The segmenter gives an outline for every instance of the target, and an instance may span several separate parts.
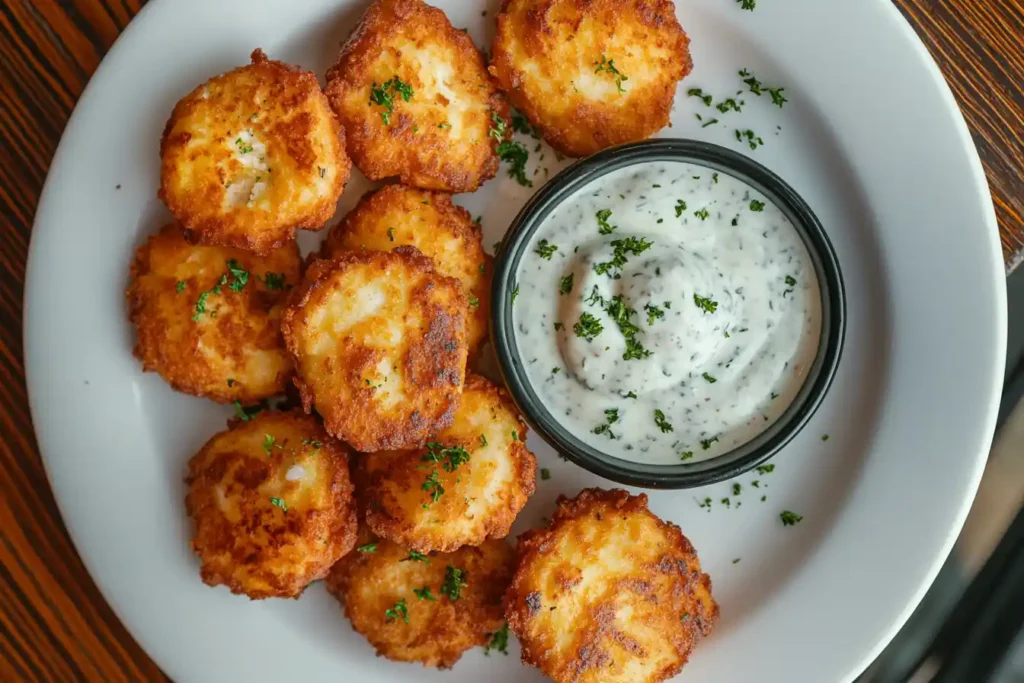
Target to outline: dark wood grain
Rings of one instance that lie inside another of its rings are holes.
[[[0,210],[4,219],[0,226],[0,681],[119,681],[164,680],[164,676],[120,624],[88,576],[65,531],[39,459],[28,410],[24,378],[21,330],[23,282],[32,220],[47,169],[70,111],[105,52],[141,6],[142,0],[3,0],[0,4]],[[896,0],[938,60],[963,109],[984,162],[997,209],[1005,259],[1009,270],[1024,257],[1024,0]]]

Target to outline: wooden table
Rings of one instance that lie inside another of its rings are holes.
[[[50,160],[75,102],[105,52],[144,2],[137,0],[6,0],[0,3],[0,206],[4,219],[0,227],[0,583],[0,680],[96,680],[113,681],[164,680],[163,674],[125,630],[97,590],[78,557],[63,526],[38,455],[28,410],[22,359],[21,316],[26,257],[34,212]],[[997,211],[1004,255],[1009,271],[1024,258],[1024,0],[896,0],[940,64],[963,109],[987,171]]]

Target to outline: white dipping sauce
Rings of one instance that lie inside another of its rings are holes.
[[[817,351],[820,332],[820,292],[814,269],[802,240],[788,218],[764,196],[743,181],[713,169],[681,162],[655,162],[623,168],[596,179],[559,205],[539,227],[519,264],[513,306],[516,343],[532,386],[551,415],[579,439],[618,458],[647,463],[668,464],[714,457],[754,438],[781,416],[801,387]]]

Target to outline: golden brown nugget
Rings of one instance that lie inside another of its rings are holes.
[[[558,683],[651,683],[668,679],[680,671],[695,643],[710,632],[719,610],[712,597],[710,577],[702,573],[694,548],[675,525],[663,521],[647,509],[647,495],[630,496],[625,490],[584,489],[574,500],[560,497],[549,528],[532,530],[519,538],[517,570],[505,598],[506,618],[522,646],[522,659]]]
[[[429,436],[451,424],[463,386],[467,353],[466,321],[467,299],[458,280],[437,274],[430,260],[413,247],[403,246],[389,252],[366,251],[341,253],[331,259],[313,261],[300,286],[293,290],[281,322],[286,344],[296,363],[299,377],[296,381],[307,413],[315,406],[330,433],[363,452],[422,446]]]
[[[453,203],[450,194],[421,190],[403,185],[389,185],[363,196],[356,207],[330,230],[323,250],[328,257],[342,250],[367,250],[388,251],[399,246],[412,245],[431,259],[440,274],[459,279],[468,297],[468,341],[471,357],[487,337],[491,271],[481,243],[481,230],[467,210]]]
[[[135,324],[137,341],[134,352],[146,371],[157,371],[175,390],[225,403],[236,401],[249,404],[283,392],[295,371],[281,335],[280,320],[286,301],[288,289],[299,282],[302,263],[295,243],[272,250],[263,257],[235,248],[192,245],[177,224],[169,224],[136,250],[127,294],[130,321]]]
[[[498,17],[489,70],[505,92],[510,102],[525,114],[552,147],[568,155],[582,157],[617,144],[645,139],[667,125],[677,85],[692,69],[689,40],[676,19],[674,4],[669,0],[504,0]]]
[[[211,79],[177,103],[166,125],[161,143],[161,185],[159,194],[173,214],[200,243],[238,247],[262,253],[292,240],[297,229],[319,230],[333,214],[352,167],[345,151],[344,134],[312,72],[271,60],[258,48],[251,54],[252,63]]]
[[[257,599],[272,597],[297,598],[310,582],[324,577],[334,563],[353,548],[357,531],[356,512],[348,470],[348,450],[324,432],[317,420],[298,411],[286,412],[264,411],[247,421],[232,420],[228,430],[215,435],[188,463],[186,509],[196,525],[192,548],[202,562],[201,577],[208,585],[225,585],[234,593]]]
[[[367,508],[366,519],[368,526],[380,536],[420,552],[438,551],[448,552],[465,545],[478,545],[488,538],[503,538],[535,489],[536,460],[525,445],[526,427],[506,392],[482,377],[468,375],[453,425],[435,435],[426,448],[394,453],[377,453],[361,458],[360,468],[366,470],[368,485],[363,492]]]
[[[511,134],[503,127],[497,132],[496,117],[509,120],[509,107],[488,74],[482,56],[468,35],[452,27],[443,12],[418,0],[374,0],[343,47],[337,62],[327,73],[327,97],[346,129],[349,154],[363,173],[372,180],[398,176],[403,183],[423,188],[456,192],[470,192],[495,175],[500,162],[495,148]]]
[[[327,579],[327,588],[340,602],[355,631],[367,639],[379,655],[395,661],[419,662],[428,667],[449,668],[471,647],[487,644],[492,636],[503,627],[501,600],[514,568],[514,552],[504,541],[490,540],[478,547],[466,547],[452,553],[421,555],[385,540],[375,540],[367,533],[361,533],[358,551],[351,553],[334,566]]]

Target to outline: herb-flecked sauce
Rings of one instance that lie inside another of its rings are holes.
[[[666,464],[710,458],[749,441],[779,418],[796,395],[816,354],[820,332],[820,293],[813,266],[799,234],[782,211],[744,181],[706,167],[680,162],[657,162],[623,168],[596,179],[559,205],[538,229],[519,264],[513,306],[515,340],[532,386],[549,412],[578,438],[610,455],[633,461]]]

